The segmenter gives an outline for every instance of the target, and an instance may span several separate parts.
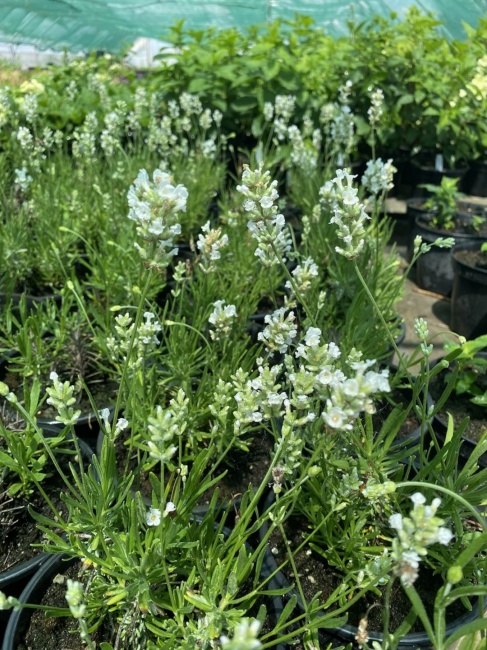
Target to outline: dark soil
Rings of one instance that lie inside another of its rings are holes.
[[[422,225],[427,228],[431,228],[441,234],[441,236],[450,237],[457,235],[471,235],[476,237],[487,238],[487,220],[482,223],[480,227],[476,228],[473,227],[473,221],[471,216],[467,214],[458,214],[454,221],[454,227],[450,229],[444,229],[439,226],[433,225],[429,219],[422,220]]]
[[[343,576],[338,569],[330,566],[321,556],[305,546],[294,558],[305,597],[308,602],[316,595],[320,591],[319,603],[324,603],[343,582]],[[382,615],[384,607],[383,597],[370,592],[349,608],[347,624],[356,627],[368,610],[368,632],[382,633],[383,628]],[[444,584],[441,577],[432,573],[427,567],[422,566],[415,586],[429,615],[433,615],[433,605],[437,590]],[[411,609],[411,604],[398,579],[393,587],[390,609],[390,631],[397,629]],[[285,531],[291,548],[298,547],[307,533],[307,523],[304,517],[296,516],[287,520],[284,525]],[[269,544],[274,558],[279,567],[287,557],[286,549],[280,533],[276,530],[271,537]],[[466,612],[459,600],[448,610],[452,620]],[[289,563],[281,570],[290,584],[295,582]],[[410,632],[423,632],[422,623],[417,620]],[[328,647],[329,638],[326,645],[321,644],[324,649]],[[385,587],[378,587],[382,592]]]
[[[262,433],[249,440],[249,452],[237,449],[232,450],[225,459],[225,463],[217,468],[216,475],[227,472],[225,476],[203,496],[199,503],[200,507],[208,505],[216,488],[218,488],[220,501],[228,503],[237,499],[252,485],[255,490],[265,476],[270,464],[273,446],[273,440],[268,434]],[[140,451],[134,448],[127,459],[129,448],[126,444],[130,438],[130,431],[126,430],[118,437],[115,451],[117,471],[120,476],[127,472],[135,472],[140,463],[138,458]],[[151,499],[152,488],[147,474],[141,473],[136,476],[133,486],[135,490],[139,490],[144,497]]]
[[[88,384],[88,387],[99,410],[114,404],[119,386],[115,381],[110,381],[106,379]],[[2,380],[8,385],[10,389],[18,398],[21,403],[23,403],[24,397],[22,377],[18,373],[10,372],[6,369],[2,376]],[[76,402],[72,407],[76,410],[81,410],[81,414],[88,414],[92,412],[92,407],[85,390],[75,394]],[[57,410],[46,402],[44,402],[39,409],[36,414],[39,420],[54,421],[57,414]]]
[[[16,650],[85,650],[86,645],[81,642],[79,635],[79,629],[77,621],[70,617],[46,617],[44,611],[34,610],[27,627]],[[82,566],[80,562],[76,562],[55,576],[38,604],[63,608],[67,607],[66,599],[67,579],[79,580],[85,585],[89,579],[82,572]],[[99,629],[92,633],[91,638],[98,645],[102,641],[107,641],[114,644],[117,634],[117,626],[111,624],[107,617]],[[268,609],[268,613],[260,634],[263,634],[272,630],[276,614],[273,602],[264,601]],[[256,616],[261,603],[257,602],[252,610],[247,613],[249,617]],[[128,650],[129,646],[120,645]]]
[[[208,505],[214,491],[218,486],[220,500],[224,502],[233,501],[243,494],[251,485],[254,490],[261,484],[269,468],[273,447],[273,439],[263,431],[260,435],[256,435],[249,445],[249,452],[237,449],[230,452],[224,465],[218,469],[228,472],[202,499],[200,505]]]
[[[454,252],[455,258],[464,264],[471,267],[476,268],[482,269],[487,271],[487,253],[482,252],[479,250],[462,250]]]
[[[85,650],[86,645],[80,640],[78,622],[70,617],[46,617],[44,611],[34,610],[28,627],[22,640],[17,646],[17,650]],[[85,584],[86,578],[80,577],[81,563],[75,563],[60,574],[56,576],[44,595],[40,604],[55,607],[67,608],[66,598],[67,579],[79,580]],[[91,635],[95,642],[114,640],[109,638],[109,632],[105,627]]]
[[[5,571],[27,560],[41,552],[39,548],[34,548],[31,544],[41,544],[44,540],[44,534],[38,530],[37,525],[28,512],[28,507],[32,508],[35,512],[51,519],[55,516],[41,494],[34,489],[32,495],[8,497],[6,491],[9,485],[2,482],[0,488],[0,571]],[[60,497],[61,491],[66,491],[66,486],[53,466],[47,465],[46,472],[52,475],[43,480],[42,486],[58,511],[65,515],[67,511]],[[76,456],[63,456],[59,456],[60,466],[66,474],[70,475],[68,464],[70,460],[77,466]]]
[[[374,431],[379,432],[385,421],[397,405],[401,405],[403,410],[407,408],[412,397],[412,391],[408,389],[403,389],[397,388],[388,394],[388,398],[381,399],[376,405],[376,412],[372,417],[374,427]],[[397,439],[402,439],[410,437],[420,427],[421,422],[411,409],[408,413],[404,422],[397,434]]]

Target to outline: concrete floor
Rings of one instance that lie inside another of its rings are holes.
[[[400,352],[410,357],[418,346],[419,342],[414,330],[415,320],[420,317],[424,318],[428,324],[430,343],[434,346],[430,359],[436,359],[445,355],[444,344],[446,339],[455,340],[456,336],[449,330],[450,310],[450,298],[420,289],[409,276],[405,283],[405,291],[404,298],[398,303],[398,310],[405,323],[406,329],[406,335],[404,341],[399,347]],[[399,250],[405,266],[405,246],[403,251]],[[393,362],[397,364],[397,354]]]

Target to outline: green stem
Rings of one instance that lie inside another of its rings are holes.
[[[280,263],[287,277],[298,300],[302,306],[313,327],[318,327],[315,319],[311,312],[311,311],[300,291],[292,275],[286,265],[283,259],[279,254],[275,245],[273,241],[271,244],[273,251]]]
[[[124,387],[127,379],[129,366],[138,331],[142,317],[143,307],[148,291],[151,279],[151,275],[149,272],[146,277],[145,284],[142,290],[139,305],[137,309],[132,333],[127,353],[125,362],[123,366],[121,378],[113,415],[113,421],[116,422],[119,413],[121,409],[122,393],[122,387]]]
[[[390,614],[391,598],[392,588],[395,580],[393,576],[388,582],[386,588],[384,598],[383,621],[383,648],[389,648],[390,638],[389,628],[390,620]]]
[[[413,378],[403,357],[399,350],[395,340],[390,331],[387,323],[373,296],[358,267],[357,262],[353,260],[354,267],[360,282],[378,315],[379,318],[385,330],[394,350],[398,357],[400,366],[402,365],[411,384],[413,382]]]

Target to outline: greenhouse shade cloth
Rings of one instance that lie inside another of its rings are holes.
[[[31,44],[41,48],[66,49],[72,51],[102,50],[116,52],[129,47],[137,37],[151,37],[161,39],[176,22],[183,19],[185,29],[226,28],[233,27],[242,28],[279,19],[292,20],[297,13],[312,17],[317,24],[336,36],[347,34],[347,21],[351,19],[361,21],[375,14],[387,17],[394,11],[402,19],[410,5],[415,5],[424,12],[430,11],[444,24],[443,32],[452,38],[463,39],[465,35],[462,22],[475,26],[480,18],[486,17],[487,0],[429,0],[425,1],[399,0],[371,0],[367,2],[341,2],[337,0],[223,0],[216,1],[195,0],[0,0],[0,41],[21,44]]]

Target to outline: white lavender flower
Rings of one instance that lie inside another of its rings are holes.
[[[74,410],[73,406],[76,402],[74,395],[75,386],[70,384],[69,381],[61,382],[58,377],[57,373],[51,372],[50,376],[53,386],[45,389],[49,396],[46,402],[54,407],[57,412],[55,420],[65,425],[75,425],[81,413],[81,410]]]
[[[203,157],[214,161],[217,151],[217,146],[215,140],[212,138],[205,140],[201,145],[201,153]]]
[[[76,619],[83,618],[86,612],[86,605],[84,602],[84,589],[82,583],[68,578],[67,581],[67,590],[65,596],[72,616]]]
[[[389,524],[396,532],[396,536],[393,540],[391,556],[395,564],[395,573],[400,577],[401,581],[406,587],[412,585],[418,577],[418,572],[421,559],[427,554],[427,547],[436,543],[448,545],[454,536],[451,530],[443,526],[444,521],[435,515],[442,501],[438,498],[433,499],[431,505],[427,505],[425,496],[418,492],[412,495],[413,509],[408,517],[404,517],[399,513],[395,513],[389,517]]]
[[[202,228],[202,233],[199,234],[196,245],[201,254],[201,258],[199,262],[201,267],[206,272],[214,271],[217,266],[213,263],[221,258],[221,249],[228,245],[228,236],[225,234],[222,235],[221,228],[211,229],[209,220]]]
[[[263,171],[263,163],[261,163],[257,170],[252,170],[245,164],[242,176],[242,184],[237,186],[236,190],[245,196],[244,208],[249,216],[248,227],[253,237],[258,243],[255,253],[264,265],[269,267],[283,261],[292,244],[289,232],[286,226],[284,216],[278,213],[275,203],[279,197],[276,189],[277,181],[271,181],[269,171]]]
[[[15,170],[15,176],[14,180],[15,186],[23,191],[27,191],[33,179],[28,173],[27,169],[24,165],[22,168]]]
[[[33,145],[33,137],[31,133],[28,128],[20,126],[17,132],[17,140],[19,141],[20,145],[26,152],[30,151]]]
[[[369,86],[368,90],[371,100],[371,104],[367,112],[369,123],[371,127],[375,127],[379,123],[384,111],[383,104],[384,106],[384,95],[383,91],[379,88],[375,89]]]
[[[185,211],[188,194],[187,189],[182,185],[172,185],[172,176],[158,169],[153,172],[153,182],[149,181],[149,176],[145,170],[141,170],[134,183],[129,190],[128,195],[129,211],[128,218],[137,222],[137,231],[147,247],[136,245],[142,257],[147,260],[149,265],[155,268],[164,268],[170,263],[170,258],[176,254],[178,249],[174,244],[174,238],[181,233],[181,227],[176,218],[176,214],[180,211]]]
[[[330,126],[330,135],[333,146],[333,151],[342,156],[349,155],[353,147],[355,131],[355,125],[353,115],[349,106],[347,105],[343,105],[338,108]]]
[[[285,353],[297,335],[297,328],[295,322],[295,314],[291,311],[286,314],[286,308],[281,308],[276,310],[271,314],[266,315],[264,320],[266,325],[263,331],[258,334],[258,339],[264,343],[271,355],[276,351],[281,353]]]
[[[235,305],[232,304],[226,305],[224,300],[218,300],[213,303],[214,309],[210,315],[208,320],[213,325],[214,329],[210,331],[210,337],[214,340],[222,340],[222,338],[228,337],[228,335],[231,331],[235,320],[237,316]]]
[[[306,172],[310,172],[317,167],[318,152],[310,141],[305,141],[297,126],[293,125],[288,128],[288,136],[292,146],[291,153],[291,160],[294,165]]]
[[[397,170],[393,165],[391,158],[384,164],[381,158],[377,158],[375,161],[371,160],[367,161],[366,169],[362,177],[361,183],[368,192],[373,196],[387,191],[393,188],[393,177]]]
[[[301,295],[304,296],[308,293],[315,279],[319,276],[318,267],[312,258],[307,258],[291,272],[294,279],[294,284]],[[293,286],[290,280],[288,280],[285,285],[288,290],[294,295],[295,291]]]
[[[182,93],[179,98],[179,101],[182,111],[188,115],[200,115],[203,111],[203,107],[200,100],[197,95],[195,95],[188,93]]]
[[[147,426],[149,437],[147,445],[150,457],[156,461],[165,464],[169,463],[176,453],[179,448],[174,444],[174,440],[183,435],[187,428],[188,399],[182,389],[180,389],[176,398],[171,400],[168,408],[164,409],[158,404],[155,415],[149,417]]]
[[[340,254],[349,259],[353,259],[359,255],[364,246],[365,229],[364,224],[370,217],[366,214],[364,205],[360,204],[357,194],[359,192],[353,186],[353,182],[354,176],[350,175],[347,171],[340,169],[336,171],[336,176],[333,180],[336,186],[334,215],[330,221],[338,226],[337,233],[338,237],[343,241],[343,247],[337,246],[336,251]]]
[[[236,625],[233,631],[233,638],[231,639],[224,635],[220,637],[220,643],[225,650],[259,650],[263,647],[257,637],[260,627],[260,622],[256,619],[246,619],[244,618]]]
[[[128,361],[128,369],[132,373],[143,364],[148,355],[159,343],[157,335],[161,330],[161,324],[155,319],[155,315],[150,312],[144,312],[144,321],[140,324],[135,337],[133,337],[133,331],[136,324],[128,313],[117,315],[115,319],[115,332],[116,336],[109,336],[106,342],[108,348],[117,363],[124,363]]]
[[[24,114],[27,122],[31,124],[35,124],[38,116],[38,99],[36,95],[32,93],[28,93],[24,95],[22,105],[22,111]]]
[[[209,129],[211,127],[212,123],[212,117],[210,109],[209,110],[208,108],[203,111],[199,117],[199,124],[201,128],[205,131]]]
[[[280,117],[287,122],[291,118],[293,114],[295,109],[296,97],[293,95],[276,95],[275,100],[274,109],[276,117]]]

